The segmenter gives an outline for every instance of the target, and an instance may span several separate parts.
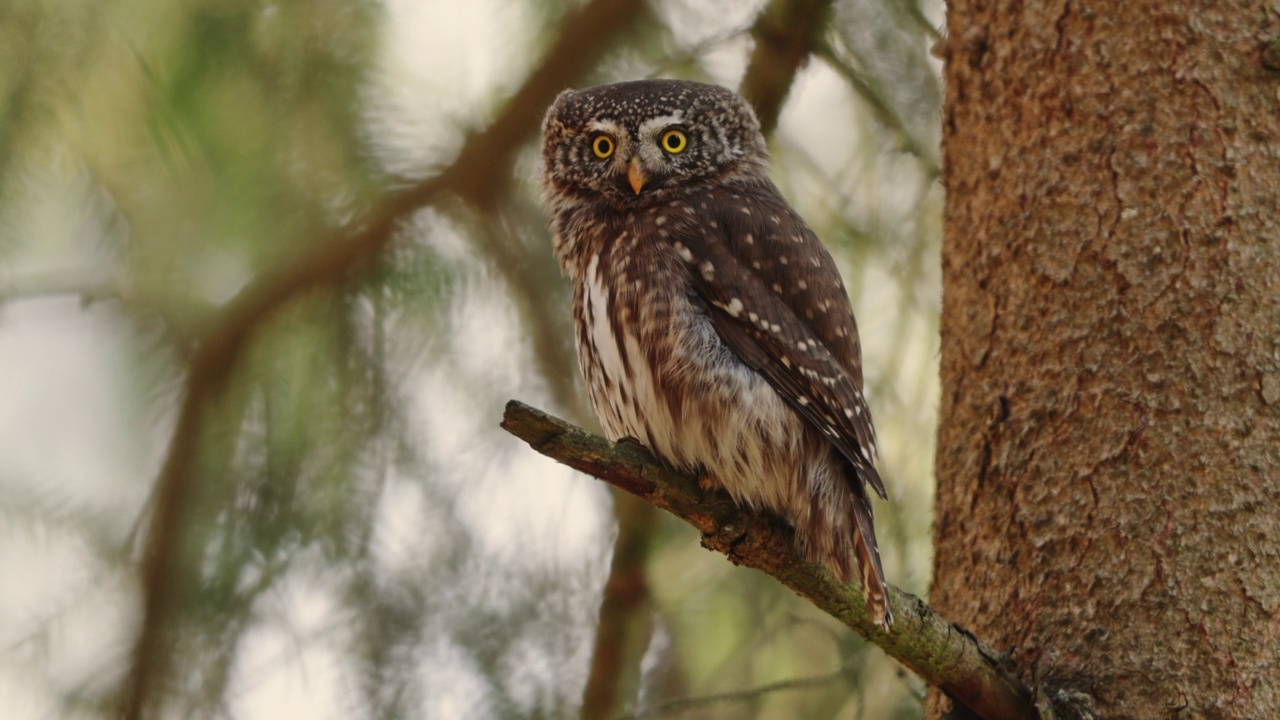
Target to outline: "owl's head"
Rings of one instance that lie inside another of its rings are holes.
[[[544,184],[549,192],[586,199],[601,197],[619,208],[649,205],[677,194],[684,196],[704,185],[719,184],[739,173],[758,176],[766,159],[766,147],[751,107],[737,94],[720,86],[680,80],[642,80],[563,92],[549,109],[543,127]]]

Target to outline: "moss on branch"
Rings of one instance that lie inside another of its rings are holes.
[[[674,471],[658,461],[637,443],[615,443],[512,399],[507,405],[501,426],[540,453],[634,495],[686,521],[701,533],[703,546],[727,556],[733,563],[765,572],[875,644],[898,661],[985,720],[1010,720],[1040,718],[1030,688],[1000,669],[998,657],[971,634],[939,617],[922,599],[890,587],[889,598],[896,621],[888,633],[873,625],[858,587],[839,585],[825,570],[800,558],[794,551],[791,528],[776,517],[742,510],[724,493],[702,491],[695,479]]]

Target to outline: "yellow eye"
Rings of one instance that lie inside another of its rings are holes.
[[[602,134],[596,136],[593,140],[591,146],[595,155],[599,158],[604,159],[610,157],[613,153],[615,149],[615,142],[607,135]]]
[[[665,132],[662,137],[661,144],[666,151],[676,155],[681,152],[687,147],[687,139],[685,133],[680,130],[672,129]]]

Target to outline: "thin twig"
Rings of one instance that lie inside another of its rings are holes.
[[[722,493],[703,493],[696,480],[667,468],[637,444],[611,442],[514,400],[507,404],[502,427],[544,455],[603,480],[673,514],[695,527],[702,535],[703,546],[727,555],[732,562],[766,572],[874,644],[985,720],[1030,720],[1040,718],[1032,703],[1032,695],[1027,686],[1001,669],[999,656],[967,632],[945,621],[921,599],[890,586],[889,597],[896,621],[887,632],[872,623],[859,588],[836,584],[828,573],[795,554],[792,530],[775,517],[743,511]]]
[[[114,281],[103,277],[98,273],[87,269],[79,271],[72,270],[61,273],[35,273],[20,275],[0,274],[0,303],[23,300],[70,295],[80,297],[82,302],[86,304],[102,300],[118,299],[124,301],[130,300],[129,294]]]
[[[942,172],[937,152],[915,135],[876,81],[868,75],[857,70],[847,58],[848,50],[837,40],[823,40],[814,47],[814,55],[823,60],[845,80],[849,85],[867,104],[879,121],[887,128],[896,133],[902,149],[914,156],[921,162],[930,178],[938,178]]]
[[[816,676],[784,680],[745,689],[679,699],[652,706],[641,710],[631,715],[623,716],[617,720],[637,720],[679,712],[708,705],[726,702],[747,702],[775,692],[812,688],[830,684],[848,677],[853,669],[846,666],[829,673]]]

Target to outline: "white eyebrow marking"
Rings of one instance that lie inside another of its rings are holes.
[[[655,134],[659,130],[664,129],[669,126],[679,124],[683,122],[683,110],[679,110],[669,115],[652,118],[642,123],[639,127],[639,135],[643,137]]]
[[[589,130],[597,132],[607,132],[616,137],[621,135],[622,127],[616,123],[610,120],[594,120],[588,127]]]

